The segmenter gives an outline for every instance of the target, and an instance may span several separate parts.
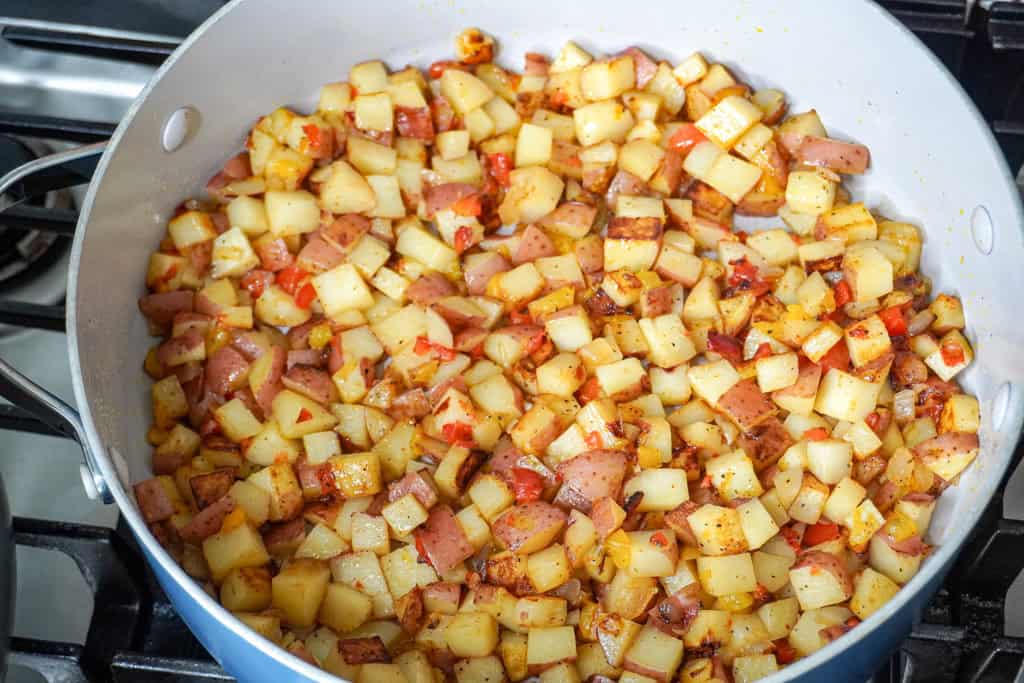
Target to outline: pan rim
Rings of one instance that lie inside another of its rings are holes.
[[[67,303],[68,342],[74,392],[88,441],[119,508],[145,550],[183,591],[222,626],[290,669],[313,680],[330,681],[339,679],[277,646],[267,649],[265,640],[243,624],[200,587],[160,545],[144,523],[130,494],[122,487],[114,464],[106,450],[93,418],[83,377],[77,327],[78,271],[93,202],[120,141],[150,94],[188,49],[237,6],[249,0],[232,0],[213,15],[188,37],[154,75],[122,119],[98,165],[81,210],[72,248]],[[946,572],[985,509],[983,505],[968,511],[916,575],[891,599],[857,629],[764,679],[768,683],[776,683],[806,675],[865,639],[908,607],[930,583]],[[871,17],[880,29],[895,30],[902,42],[912,44],[939,73],[964,106],[978,128],[984,143],[984,152],[997,159],[1001,181],[998,191],[1011,199],[1012,222],[1024,237],[1024,211],[1015,181],[991,130],[960,84],[935,55],[903,23],[869,0],[852,0],[856,10]],[[1024,396],[1017,390],[999,432],[1019,434],[1024,418]],[[1008,455],[992,465],[1000,467],[1000,475],[981,482],[975,495],[988,502],[1006,474],[1010,459]],[[1017,440],[1003,443],[988,455],[992,458],[1005,452],[1013,453]]]

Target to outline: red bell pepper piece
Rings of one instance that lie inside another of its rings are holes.
[[[885,326],[888,332],[892,336],[905,336],[908,330],[906,318],[901,307],[897,306],[893,306],[882,310],[878,314]]]
[[[668,146],[684,156],[688,154],[695,145],[707,140],[706,136],[692,123],[683,123],[673,134],[669,139]]]
[[[516,499],[519,504],[535,501],[539,499],[544,487],[544,482],[542,477],[536,472],[530,469],[524,468],[514,468],[511,470],[512,480],[512,486]]]
[[[807,527],[803,539],[804,546],[811,547],[834,539],[839,537],[840,533],[838,525],[834,523],[824,522],[819,522]]]
[[[810,441],[819,441],[827,439],[829,435],[828,431],[822,427],[817,427],[805,431],[802,436],[802,438]]]

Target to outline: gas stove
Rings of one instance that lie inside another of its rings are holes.
[[[0,403],[0,469],[13,510],[19,587],[7,681],[89,682],[98,681],[230,681],[171,609],[114,508],[88,501],[79,479],[80,449],[16,406]],[[154,70],[183,37],[223,3],[219,0],[97,0],[83,4],[52,0],[5,0],[0,11],[0,174],[39,154],[106,139]],[[1007,481],[994,497],[946,581],[903,646],[872,679],[877,683],[1024,681],[1024,469],[1021,449]],[[15,197],[0,198],[0,355],[34,380],[73,404],[63,312],[68,248],[89,169],[77,167],[41,180],[53,190],[32,204]],[[958,78],[986,117],[1024,189],[1024,4],[968,0],[886,0],[880,3],[913,30]]]

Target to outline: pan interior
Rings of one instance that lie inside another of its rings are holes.
[[[933,522],[933,540],[940,543],[976,517],[1008,463],[1020,424],[1024,342],[1017,300],[1024,287],[1020,205],[1003,160],[986,128],[954,81],[911,35],[871,3],[850,3],[839,16],[826,4],[785,0],[767,5],[730,0],[713,3],[660,3],[641,12],[620,3],[596,2],[580,13],[574,4],[523,0],[517,3],[402,0],[365,5],[355,12],[348,3],[247,0],[212,24],[161,76],[123,127],[86,200],[87,226],[76,236],[71,295],[74,359],[81,371],[78,398],[95,441],[109,454],[123,455],[122,486],[114,485],[120,503],[127,503],[124,485],[151,475],[145,433],[150,422],[149,383],[140,366],[153,341],[137,308],[148,258],[163,234],[168,216],[183,198],[199,195],[207,179],[243,145],[248,128],[258,117],[281,105],[310,111],[322,83],[346,80],[349,67],[361,60],[383,58],[392,69],[453,57],[455,34],[473,25],[498,38],[500,62],[520,71],[525,51],[553,54],[570,38],[597,55],[637,45],[655,57],[677,63],[696,50],[726,65],[752,87],[778,87],[789,95],[791,112],[816,108],[831,135],[867,144],[872,154],[871,171],[849,184],[854,196],[885,216],[914,223],[926,232],[922,272],[933,278],[936,289],[961,296],[977,358],[961,379],[966,389],[980,398],[983,412],[982,456],[941,500]],[[185,105],[198,112],[186,143],[170,154],[160,145],[166,117]],[[992,243],[988,253],[977,244],[979,214],[992,220]],[[1008,392],[1004,410],[994,408],[1000,391]],[[143,528],[137,515],[128,513],[137,530]]]

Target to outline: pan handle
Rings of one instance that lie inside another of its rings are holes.
[[[75,440],[82,446],[85,462],[82,468],[83,483],[90,498],[98,498],[107,503],[113,502],[113,497],[98,467],[98,459],[89,446],[84,427],[78,412],[60,398],[33,382],[4,360],[0,358],[0,395],[12,403],[29,411],[37,418],[64,436]],[[58,168],[80,173],[87,179],[88,166],[93,167],[107,145],[102,142],[45,156],[14,169],[0,179],[0,197],[4,196],[7,191],[29,177]]]
[[[18,167],[0,178],[0,198],[11,191],[15,198],[23,197],[37,191],[46,191],[52,188],[47,184],[47,180],[55,180],[63,187],[73,184],[87,183],[91,177],[98,161],[108,144],[103,141],[66,150],[40,157]],[[28,179],[34,176],[37,187],[31,187]],[[57,178],[51,178],[56,174]]]
[[[39,420],[52,428],[65,437],[77,441],[82,448],[85,461],[81,472],[87,495],[91,498],[97,498],[106,503],[112,503],[114,499],[104,478],[100,473],[96,456],[89,446],[84,426],[78,413],[74,408],[57,396],[32,381],[4,360],[0,358],[0,395],[16,405],[25,409]]]

